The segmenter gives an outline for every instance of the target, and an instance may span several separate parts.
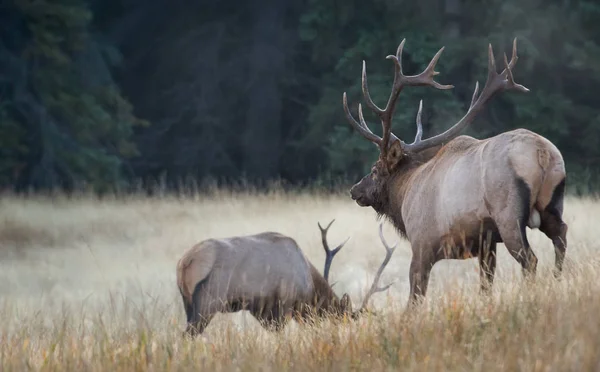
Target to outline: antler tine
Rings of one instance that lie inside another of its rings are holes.
[[[515,83],[514,78],[512,72],[512,68],[510,68],[510,64],[507,62],[507,58],[506,54],[504,54],[505,70],[500,74],[501,76],[505,73],[507,74],[506,79],[507,77],[507,86],[513,89],[523,92],[529,92],[529,89],[520,84]]]
[[[385,109],[382,109],[377,106],[373,101],[371,97],[368,89],[366,69],[366,63],[364,59],[363,61],[362,76],[362,89],[364,98],[368,107],[377,114],[380,115],[385,114]]]
[[[404,38],[399,45],[396,52],[396,55],[390,55],[386,56],[386,59],[390,59],[395,63],[395,67],[398,72],[398,76],[403,75],[401,62],[402,60],[402,55],[404,46],[406,39]]]
[[[366,125],[364,122],[364,126],[360,123],[355,120],[350,111],[348,106],[346,92],[343,92],[343,105],[345,114],[348,121],[362,136],[379,146],[381,145],[382,138],[378,136],[373,133]],[[362,117],[362,109],[359,103],[359,116]]]
[[[379,233],[380,239],[382,242],[386,250],[386,252],[390,255],[390,258],[397,246],[397,242],[392,246],[390,247],[388,243],[387,243],[383,234],[383,223],[380,223],[379,226]],[[387,259],[387,254],[386,257]]]
[[[476,83],[475,88],[473,93],[472,98],[470,105],[470,109],[474,105],[476,101],[479,88],[479,84],[477,80]]]
[[[505,70],[507,75],[507,79],[509,83],[510,84],[514,85],[515,84],[513,75],[508,62],[506,53],[504,53],[503,56],[505,66]]]
[[[436,72],[435,69],[437,63],[445,47],[441,47],[440,49],[434,56],[425,70],[418,75],[412,76],[406,76],[405,79],[414,79],[410,83],[410,85],[418,86],[419,85],[429,85],[441,90],[451,89],[455,86],[451,85],[443,85],[437,82],[433,78],[434,76],[439,75],[439,72]]]
[[[361,127],[366,131],[381,140],[381,138],[372,133],[367,124],[364,118],[361,104],[358,105],[359,120]],[[391,138],[395,140],[398,139],[393,133],[390,133]],[[375,144],[379,146],[381,145],[379,144]]]
[[[341,249],[350,239],[350,236],[344,241],[337,246],[332,250],[330,249],[326,238],[328,230],[335,220],[334,218],[324,229],[318,221],[318,226],[321,232],[321,237],[322,243],[326,256],[324,270],[324,279],[328,282],[329,271],[332,261],[335,256]]]
[[[446,131],[433,137],[411,144],[405,144],[404,146],[407,151],[418,152],[428,148],[443,144],[449,141],[455,137],[467,126],[472,122],[477,114],[482,110],[485,105],[496,93],[507,90],[516,90],[522,92],[529,92],[529,89],[519,84],[515,83],[511,69],[516,65],[517,58],[516,37],[513,42],[513,55],[509,64],[505,55],[504,62],[505,68],[501,73],[497,73],[493,49],[491,44],[488,45],[488,78],[480,94],[478,96],[479,85],[477,81],[470,106],[466,114],[459,121]]]
[[[517,38],[515,37],[513,41],[512,55],[510,63],[508,63],[509,68],[508,69],[512,70],[512,69],[515,65],[518,59],[517,50],[516,46]],[[506,69],[502,71],[501,74],[503,74],[508,70]]]
[[[415,139],[413,142],[413,144],[417,143],[421,141],[423,131],[422,127],[422,123],[421,119],[422,113],[423,100],[420,100],[419,107],[416,118],[417,133],[416,134]]]
[[[359,122],[360,126],[368,133],[373,136],[373,137],[378,139],[379,143],[374,143],[378,146],[380,145],[381,141],[381,137],[378,136],[372,133],[365,120],[363,115],[362,106],[360,103],[358,106]]]
[[[495,57],[493,52],[493,48],[490,42],[488,45],[488,79],[486,82],[486,84],[493,80],[493,78],[497,73],[495,61]]]
[[[388,289],[393,285],[395,281],[392,282],[383,287],[378,287],[378,283],[382,273],[389,262],[397,246],[397,241],[391,248],[386,241],[383,235],[383,223],[379,223],[379,235],[382,242],[386,250],[386,254],[384,259],[382,263],[378,269],[370,289],[365,296],[362,303],[361,307],[359,311],[365,309],[371,296],[376,293],[384,291]]]
[[[397,94],[395,94],[397,83],[402,69],[400,64],[396,59],[396,63],[393,87],[385,109],[381,109],[375,104],[370,95],[368,88],[366,69],[366,63],[363,59],[362,80],[362,90],[366,105],[379,117],[382,123],[383,135],[380,145],[381,150],[384,154],[387,149],[387,145],[383,145],[389,143],[389,139],[398,140],[398,137],[391,133],[391,113],[394,109],[394,103],[402,87],[399,88]],[[399,53],[401,54],[401,49],[399,46]],[[365,126],[367,125],[362,119]],[[405,40],[401,44],[402,46]]]
[[[412,75],[408,76],[403,74],[402,70],[402,56],[405,40],[404,38],[397,50],[396,56],[388,55],[385,59],[391,59],[395,64],[397,78],[394,82],[394,87],[399,86],[400,89],[407,85],[412,86],[429,85],[441,90],[452,89],[454,85],[443,85],[433,80],[433,76],[439,75],[439,72],[435,71],[436,65],[445,47],[441,47],[431,60],[427,67],[418,75]],[[393,102],[390,100],[387,107]]]
[[[326,234],[328,229],[329,229],[332,224],[334,223],[335,219],[332,219],[328,225],[324,228],[321,226],[320,222],[318,222],[318,225],[321,231],[321,232]]]

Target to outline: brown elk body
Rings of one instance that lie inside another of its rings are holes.
[[[381,154],[369,173],[350,189],[351,198],[360,206],[369,206],[392,222],[400,233],[410,241],[413,255],[410,267],[410,305],[426,294],[430,273],[435,263],[443,259],[462,259],[478,257],[482,292],[487,292],[492,286],[496,265],[496,243],[502,243],[521,266],[525,275],[533,277],[536,271],[537,259],[527,239],[526,228],[538,228],[551,239],[555,248],[555,275],[560,276],[566,251],[567,226],[562,220],[566,173],[563,159],[559,150],[546,138],[525,129],[516,129],[482,140],[459,134],[475,117],[495,94],[503,90],[529,91],[515,82],[511,72],[517,61],[515,38],[510,64],[504,54],[504,71],[497,73],[491,44],[489,50],[488,79],[481,93],[477,82],[469,110],[463,118],[444,133],[422,140],[421,101],[417,115],[417,133],[413,143],[406,143],[391,133],[391,121],[399,92],[406,86],[431,86],[438,89],[451,89],[452,85],[442,85],[433,80],[435,66],[443,48],[434,57],[427,68],[419,75],[407,76],[402,73],[401,59],[404,41],[400,44],[396,56],[387,56],[395,63],[395,76],[392,90],[386,107],[382,110],[373,103],[368,91],[365,65],[363,61],[363,93],[367,106],[379,116],[383,127],[382,137],[373,134],[366,124],[359,104],[359,121],[355,120],[349,110],[344,92],[343,103],[347,119],[358,132],[379,146]]]
[[[346,293],[339,299],[326,279],[333,258],[346,242],[330,251],[325,236],[332,222],[325,228],[321,228],[323,245],[326,253],[325,276],[321,275],[306,257],[293,238],[274,232],[265,232],[253,235],[205,240],[194,246],[184,254],[177,264],[176,276],[187,318],[187,328],[185,333],[193,336],[202,333],[214,315],[218,312],[225,313],[247,310],[255,317],[264,328],[275,331],[282,329],[291,317],[301,322],[329,315],[349,315],[355,318],[364,310],[368,299],[373,293],[387,289],[389,285],[383,288],[376,288],[376,284],[393,251],[382,239],[387,251],[386,258],[374,280],[373,286],[363,301],[363,305],[359,311],[353,313],[350,298]]]

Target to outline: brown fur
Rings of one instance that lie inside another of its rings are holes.
[[[374,179],[367,176],[351,190],[354,197],[365,194],[382,192],[373,203],[367,201],[380,215],[385,216],[393,223],[400,233],[410,239],[413,249],[413,260],[411,264],[411,300],[425,295],[430,271],[435,263],[442,259],[463,259],[479,257],[485,245],[492,247],[495,256],[495,243],[504,242],[509,251],[527,272],[535,273],[537,259],[516,223],[535,212],[541,215],[541,229],[555,242],[563,240],[565,244],[556,243],[557,248],[556,271],[561,272],[566,246],[566,225],[557,214],[547,212],[548,208],[556,208],[550,204],[556,189],[566,178],[564,163],[559,150],[543,137],[524,129],[517,129],[481,141],[467,136],[460,136],[439,149],[427,162],[423,156],[415,157],[406,154],[382,183],[376,183]],[[486,267],[487,272],[482,272],[482,289],[490,289],[495,267],[495,258],[489,258],[480,264]],[[522,180],[527,187],[529,194],[526,201],[519,197],[515,180]],[[485,239],[487,230],[491,232],[491,242]]]
[[[378,137],[370,131],[359,108],[359,121],[355,120],[349,111],[345,92],[343,98],[346,116],[350,124],[362,135],[379,146],[380,156],[368,175],[350,189],[351,197],[361,206],[370,206],[381,216],[388,218],[402,235],[411,242],[413,255],[410,267],[410,304],[426,294],[430,272],[437,261],[444,259],[463,259],[478,257],[480,268],[481,290],[488,291],[493,281],[496,263],[496,244],[502,242],[527,275],[533,277],[536,271],[537,259],[527,240],[526,228],[538,228],[552,240],[555,248],[555,276],[561,273],[567,245],[566,236],[568,227],[562,219],[566,171],[561,152],[547,139],[526,129],[515,129],[481,141],[458,133],[474,120],[474,117],[497,92],[508,90],[528,92],[527,88],[514,82],[512,71],[517,61],[516,38],[510,63],[505,59],[505,68],[501,73],[497,73],[491,44],[488,49],[488,80],[479,95],[477,84],[467,113],[454,125],[442,134],[423,140],[421,120],[422,101],[417,114],[417,134],[413,143],[407,144],[391,133],[391,121],[398,93],[406,86],[428,85],[440,89],[450,89],[449,85],[441,85],[433,80],[435,66],[442,50],[438,52],[426,69],[419,75],[403,76],[401,65],[403,42],[399,46],[396,56],[388,56],[396,65],[394,83],[387,105],[383,110],[374,104],[368,91],[364,61],[363,66],[363,94],[367,104],[380,118],[383,126],[383,137]]]

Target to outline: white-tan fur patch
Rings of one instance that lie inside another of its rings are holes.
[[[531,212],[530,215],[528,225],[531,229],[535,229],[540,227],[541,223],[541,216],[539,212],[534,208]]]

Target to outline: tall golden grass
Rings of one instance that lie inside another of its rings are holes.
[[[186,319],[175,281],[175,264],[185,249],[205,238],[248,234],[269,230],[293,236],[314,264],[321,269],[324,261],[317,222],[326,223],[335,218],[328,237],[333,244],[353,236],[333,262],[331,276],[337,293],[349,292],[356,307],[359,303],[385,253],[379,239],[374,211],[356,206],[346,195],[274,192],[264,195],[218,192],[206,197],[168,198],[133,197],[125,199],[6,197],[0,200],[0,363],[2,371],[129,371],[138,370],[265,371],[426,370],[579,371],[600,369],[600,230],[596,217],[600,215],[600,202],[590,199],[568,198],[564,218],[569,225],[567,261],[562,281],[553,279],[554,252],[551,243],[540,231],[527,231],[539,260],[537,280],[532,286],[523,283],[520,268],[500,244],[497,274],[491,298],[480,297],[477,259],[439,262],[434,268],[426,301],[421,309],[407,315],[404,311],[408,295],[408,269],[411,253],[408,243],[399,239],[390,224],[384,227],[388,242],[399,240],[399,245],[380,282],[397,281],[388,292],[375,295],[370,303],[379,315],[339,324],[324,322],[313,327],[291,323],[279,334],[265,331],[245,312],[215,316],[202,337],[192,341],[181,338]]]

